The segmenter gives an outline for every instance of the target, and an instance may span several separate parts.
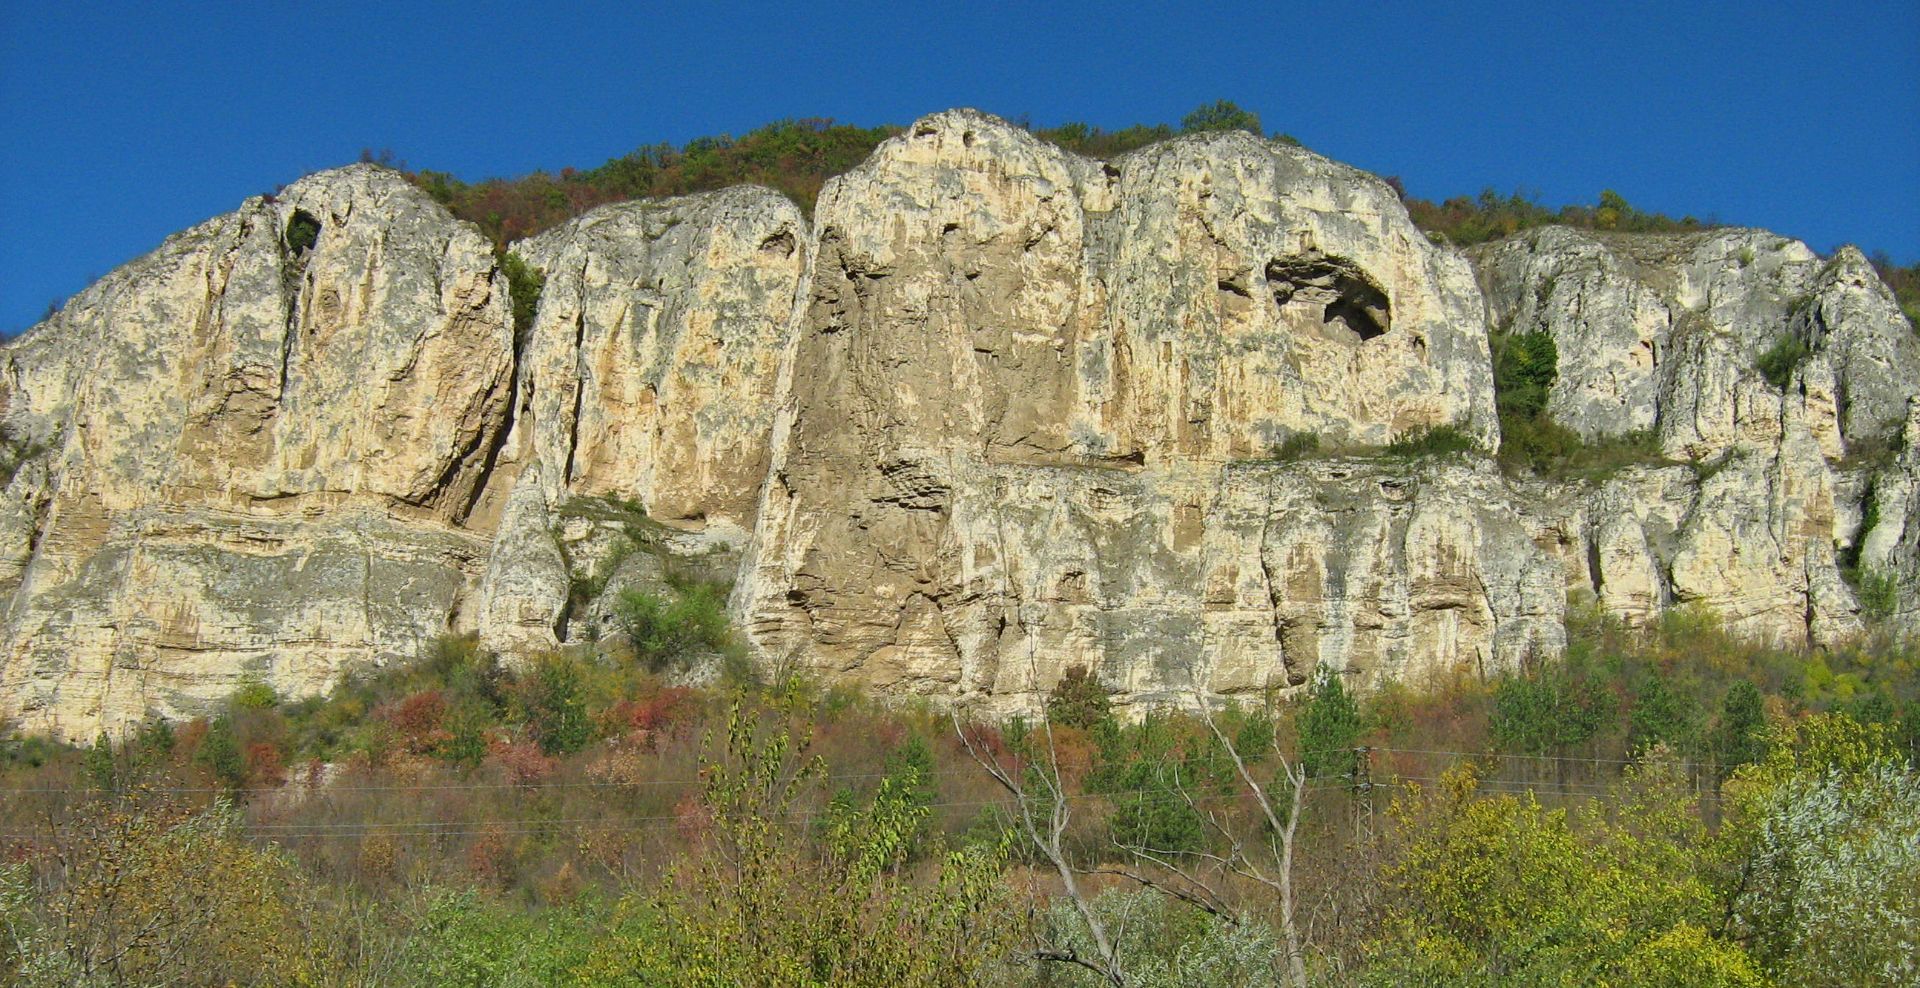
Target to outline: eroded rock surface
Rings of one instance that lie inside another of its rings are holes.
[[[32,725],[75,735],[157,714],[190,714],[250,673],[291,694],[320,689],[349,664],[410,653],[445,629],[487,539],[460,527],[507,417],[514,360],[505,289],[486,241],[393,172],[363,165],[317,175],[183,233],[97,283],[4,352],[4,422],[9,438],[34,451],[5,492],[6,587],[12,592],[0,652],[5,710]]]
[[[1561,359],[1547,409],[1555,420],[1595,442],[1647,431],[1668,458],[1694,464],[1691,485],[1669,470],[1617,480],[1596,495],[1594,586],[1607,605],[1636,618],[1677,603],[1698,603],[1743,632],[1793,645],[1836,643],[1860,631],[1859,602],[1842,570],[1862,563],[1890,574],[1900,569],[1893,557],[1867,556],[1855,548],[1866,535],[1863,491],[1880,483],[1899,490],[1906,468],[1887,455],[1900,441],[1908,403],[1920,382],[1920,340],[1858,250],[1847,246],[1824,262],[1802,244],[1760,231],[1730,230],[1674,235],[1623,235],[1547,228],[1471,251],[1498,331],[1551,333]],[[1807,354],[1775,381],[1761,372],[1762,358],[1785,341],[1802,344]]]
[[[1186,137],[1109,162],[1078,158],[985,114],[957,110],[924,118],[824,190],[812,223],[778,194],[755,188],[602,207],[511,249],[545,280],[532,321],[516,332],[503,267],[483,238],[392,172],[364,165],[319,174],[179,235],[80,294],[61,313],[1,350],[0,716],[69,736],[208,710],[246,674],[293,695],[321,690],[348,666],[403,659],[440,634],[473,632],[509,659],[617,637],[617,594],[733,575],[732,609],[757,661],[899,695],[1030,710],[1070,665],[1087,665],[1135,707],[1296,687],[1324,668],[1366,684],[1463,668],[1486,675],[1562,649],[1567,600],[1587,595],[1634,622],[1689,604],[1713,611],[1742,633],[1790,644],[1839,642],[1873,622],[1920,627],[1920,342],[1856,250],[1823,261],[1803,245],[1754,230],[1659,236],[1543,229],[1463,253],[1428,241],[1382,181],[1303,150],[1236,133]],[[1553,480],[1504,476],[1485,455],[1421,460],[1382,455],[1388,441],[1439,426],[1497,445],[1489,333],[1548,331],[1561,354],[1549,414],[1593,443],[1644,432],[1659,455],[1606,475]],[[1770,381],[1760,357],[1789,337],[1808,354]]]
[[[1492,665],[1527,635],[1505,627],[1481,593],[1472,621],[1433,621],[1425,597],[1383,620],[1394,645],[1376,645],[1344,584],[1312,591],[1329,601],[1287,658],[1275,607],[1320,607],[1261,585],[1267,509],[1280,492],[1235,471],[1299,433],[1333,444],[1378,444],[1417,428],[1449,424],[1493,442],[1492,385],[1477,289],[1461,257],[1427,242],[1383,182],[1307,152],[1234,134],[1182,139],[1104,165],[1071,156],[995,119],[964,111],[929,116],[823,191],[818,212],[819,259],[796,334],[792,393],[737,604],[756,648],[779,661],[891,690],[1027,704],[1071,663],[1087,664],[1134,695],[1295,683],[1321,658],[1358,670],[1414,664],[1413,646]],[[1474,562],[1404,557],[1397,545],[1429,536],[1470,557],[1482,537],[1463,505],[1449,534],[1398,531],[1381,518],[1352,567],[1403,574],[1387,583]],[[1223,604],[1206,604],[1209,581],[1236,584]],[[1345,530],[1312,536],[1317,552],[1350,538]]]

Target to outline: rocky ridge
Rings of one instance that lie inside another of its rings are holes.
[[[758,188],[602,207],[512,249],[546,281],[530,324],[514,326],[509,280],[483,238],[391,171],[360,165],[319,174],[181,234],[103,279],[0,353],[0,420],[9,476],[0,505],[0,716],[69,736],[206,710],[246,675],[293,695],[318,691],[353,664],[398,660],[442,633],[472,633],[511,658],[603,636],[613,594],[690,566],[735,579],[732,608],[756,661],[879,690],[1008,710],[1029,708],[1071,664],[1086,664],[1135,705],[1287,688],[1326,668],[1368,683],[1460,666],[1491,673],[1555,653],[1571,596],[1639,621],[1681,604],[1709,608],[1743,633],[1791,644],[1840,642],[1864,627],[1859,574],[1894,581],[1893,605],[1869,599],[1866,617],[1920,629],[1920,340],[1856,250],[1827,259],[1763,231],[1618,236],[1548,228],[1463,252],[1428,241],[1382,181],[1304,150],[1235,133],[1186,137],[1105,163],[1073,156],[983,113],[952,111],[925,117],[824,190],[811,223],[785,198]],[[1561,354],[1548,412],[1590,441],[1648,433],[1659,455],[1602,477],[1509,479],[1487,458],[1382,456],[1384,444],[1437,426],[1497,444],[1490,337],[1549,332]],[[1807,345],[1781,386],[1758,369],[1759,356],[1787,336]]]

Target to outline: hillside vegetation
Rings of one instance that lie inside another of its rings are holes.
[[[1390,985],[1837,985],[1909,983],[1920,938],[1920,861],[1920,688],[1913,649],[1887,642],[1816,655],[1736,643],[1701,615],[1680,612],[1639,631],[1587,611],[1575,624],[1567,658],[1485,682],[1465,670],[1356,697],[1336,678],[1204,716],[1167,711],[1121,722],[1096,674],[1077,669],[1053,692],[1045,720],[978,723],[915,707],[884,709],[852,693],[799,681],[671,685],[632,652],[555,654],[512,670],[463,640],[442,641],[416,662],[348,681],[325,698],[287,702],[259,683],[243,684],[216,715],[74,750],[14,736],[0,774],[0,967],[8,984],[623,985]],[[714,634],[699,614],[684,640]]]

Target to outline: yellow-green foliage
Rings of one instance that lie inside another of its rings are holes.
[[[517,254],[509,252],[504,255],[501,266],[503,272],[507,278],[516,338],[523,338],[531,328],[545,284],[544,272],[528,264]]]
[[[725,609],[725,587],[713,584],[683,581],[670,600],[636,589],[622,591],[615,602],[615,617],[628,638],[636,658],[650,670],[657,671],[686,664],[703,652],[724,651],[732,641]]]
[[[1417,458],[1453,456],[1483,452],[1478,441],[1454,425],[1439,425],[1421,429],[1399,436],[1382,449],[1382,454],[1391,457],[1412,459]]]
[[[78,750],[22,738],[0,743],[0,835],[0,861],[0,984],[706,985],[1080,985],[1099,979],[1081,967],[1034,962],[1035,947],[1094,950],[1083,911],[1059,898],[1054,877],[1008,861],[1003,824],[1012,802],[971,758],[979,756],[1036,785],[1044,764],[1066,810],[1060,846],[1074,865],[1169,878],[1169,864],[1215,884],[1220,913],[1088,877],[1130,986],[1289,984],[1280,903],[1272,889],[1220,865],[1227,853],[1273,840],[1223,751],[1227,737],[1258,778],[1275,778],[1277,758],[1337,751],[1338,766],[1310,757],[1292,878],[1311,971],[1340,983],[1472,985],[1840,985],[1920,982],[1920,783],[1906,763],[1916,738],[1915,651],[1879,638],[1818,654],[1736,642],[1705,611],[1678,609],[1642,628],[1575,607],[1565,657],[1493,683],[1470,671],[1348,697],[1325,682],[1303,699],[1201,718],[1169,711],[1118,724],[1095,677],[1076,673],[1049,700],[1050,732],[1017,721],[969,726],[970,749],[933,709],[892,707],[799,680],[730,693],[668,685],[627,655],[572,651],[506,670],[468,640],[444,640],[419,659],[346,681],[327,699],[288,702],[247,681],[217,717]],[[1379,840],[1361,838],[1367,808],[1464,764],[1472,768],[1397,803]],[[141,792],[182,786],[171,809]]]
[[[1795,335],[1787,334],[1777,339],[1773,345],[1756,359],[1756,366],[1766,380],[1776,389],[1783,389],[1787,387],[1795,370],[1809,357],[1811,352],[1805,342]]]
[[[1657,757],[1630,772],[1608,797],[1573,811],[1545,807],[1531,794],[1478,794],[1476,774],[1466,767],[1449,773],[1436,789],[1396,803],[1393,812],[1405,850],[1387,875],[1391,888],[1387,935],[1375,946],[1382,975],[1427,983],[1644,985],[1649,984],[1757,985],[1765,983],[1739,946],[1704,934],[1717,919],[1706,833],[1691,799],[1691,788],[1672,762]]]
[[[139,800],[120,803],[98,802],[52,837],[60,853],[36,867],[18,865],[0,874],[0,919],[12,956],[0,955],[0,984],[69,986],[175,984],[318,985],[339,962],[332,952],[351,945],[313,938],[312,927],[326,919],[326,911],[314,903],[310,886],[289,856],[246,842],[233,809],[224,803],[194,814],[165,801]]]
[[[1768,757],[1737,772],[1727,786],[1728,814],[1720,839],[1724,849],[1727,926],[1783,983],[1808,986],[1915,983],[1920,977],[1920,822],[1920,774],[1897,755],[1882,724],[1860,724],[1844,714],[1826,714],[1776,728]]]

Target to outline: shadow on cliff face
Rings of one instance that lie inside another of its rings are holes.
[[[1273,260],[1267,265],[1266,276],[1275,299],[1285,312],[1291,306],[1309,311],[1318,306],[1322,326],[1336,327],[1362,342],[1383,336],[1391,326],[1391,311],[1386,293],[1354,263],[1344,258],[1309,251],[1301,254]]]

